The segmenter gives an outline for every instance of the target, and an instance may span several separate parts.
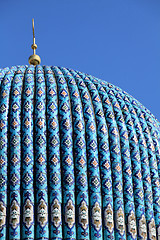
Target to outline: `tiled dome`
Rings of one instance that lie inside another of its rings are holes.
[[[0,70],[0,213],[0,239],[48,239],[81,240],[112,239],[121,240],[142,239],[153,240],[160,239],[160,187],[159,183],[160,171],[160,124],[151,113],[136,100],[125,92],[113,85],[86,74],[69,69],[59,67],[35,66],[19,66]]]

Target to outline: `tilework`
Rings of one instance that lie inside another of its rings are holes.
[[[25,239],[86,240],[110,239],[133,240],[139,239],[153,240],[160,239],[160,124],[149,111],[130,95],[111,84],[89,75],[69,69],[53,66],[16,66],[10,68],[0,69],[0,239],[12,239],[16,240]]]

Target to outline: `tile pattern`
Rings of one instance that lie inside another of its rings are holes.
[[[111,84],[89,75],[69,69],[53,66],[16,66],[10,68],[0,69],[0,239],[12,239],[17,240],[24,239],[82,240],[110,239],[133,240],[139,239],[153,240],[160,239],[160,124],[149,111],[130,95]]]

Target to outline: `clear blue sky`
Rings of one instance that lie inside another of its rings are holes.
[[[32,41],[32,17],[35,17],[35,26],[36,42],[38,46],[37,52],[40,56],[42,60],[42,65],[55,65],[72,68],[95,76],[119,86],[137,99],[144,105],[160,120],[160,0],[51,0],[1,0],[0,5],[0,68],[16,65],[28,64],[28,58],[32,53],[31,47]]]

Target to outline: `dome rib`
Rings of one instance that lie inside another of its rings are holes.
[[[9,219],[10,218],[6,219],[6,215],[8,214],[7,203],[8,205],[7,198],[8,193],[7,191],[9,186],[8,177],[8,165],[9,167],[8,158],[8,137],[7,133],[8,129],[11,126],[8,126],[8,114],[10,106],[9,104],[10,100],[10,97],[11,83],[15,73],[13,70],[5,69],[4,72],[4,77],[1,82],[0,95],[0,124],[1,128],[0,135],[0,158],[1,162],[0,171],[0,176],[1,184],[0,189],[1,209],[2,207],[1,215],[5,217],[3,219],[2,217],[1,227],[1,231],[0,236],[5,238],[8,230],[6,227],[6,220],[8,223]]]
[[[69,69],[53,66],[29,66],[17,66],[10,68],[0,69],[0,239],[45,239],[84,240],[109,239],[134,240],[138,239],[155,240],[160,238],[160,124],[154,116],[141,104],[131,96],[117,87],[90,75]]]
[[[49,195],[48,193],[49,208],[51,213],[55,212],[59,213],[59,217],[57,217],[57,220],[55,226],[51,223],[55,220],[53,214],[50,214],[49,221],[49,237],[52,238],[56,237],[62,238],[63,234],[62,221],[61,219],[62,215],[61,211],[62,205],[62,193],[61,189],[63,188],[62,181],[61,163],[60,158],[61,160],[60,149],[60,134],[59,130],[60,128],[59,124],[58,105],[59,107],[58,100],[58,88],[56,80],[50,67],[44,67],[44,72],[46,84],[46,88],[47,104],[46,108],[47,128],[47,143],[48,165],[48,174],[49,172],[48,181],[48,189]]]
[[[46,132],[47,128],[46,113],[46,84],[43,69],[40,65],[35,70],[35,88],[34,95],[35,93],[34,100],[34,113],[33,117],[34,121],[34,134],[33,132],[34,140],[34,171],[35,169],[34,177],[34,181],[35,186],[34,191],[35,191],[34,196],[35,205],[38,206],[35,210],[36,221],[35,222],[35,238],[38,239],[42,237],[49,236],[49,227],[48,220],[49,216],[48,203],[49,205],[48,198],[48,177],[47,170],[48,166],[47,155],[47,137]],[[43,127],[41,127],[41,122],[44,121]],[[43,162],[41,161],[43,157]]]
[[[9,102],[8,121],[8,141],[7,145],[8,159],[10,159],[8,162],[8,178],[10,179],[10,183],[7,179],[8,184],[7,189],[8,206],[10,206],[8,210],[9,215],[10,215],[8,231],[9,236],[16,237],[17,234],[20,238],[20,224],[19,224],[21,217],[21,192],[22,188],[21,181],[22,183],[21,174],[21,166],[22,162],[21,151],[21,123],[22,109],[21,94],[24,76],[25,68],[21,67],[22,68],[17,68],[17,71],[12,80],[11,83]],[[16,216],[17,221],[14,222],[14,213]],[[13,220],[13,227],[10,226]]]
[[[35,140],[33,136],[34,130],[34,117],[33,119],[34,111],[35,88],[34,73],[34,68],[30,66],[30,67],[26,68],[23,82],[22,97],[22,108],[21,127],[21,156],[22,160],[21,165],[21,177],[23,184],[21,184],[23,190],[23,194],[21,197],[21,204],[23,207],[21,210],[21,217],[22,215],[20,229],[22,229],[21,238],[24,235],[30,235],[34,237],[34,229],[35,209],[34,207],[35,203],[35,196],[34,198],[36,184],[35,183],[35,166],[34,161],[35,163],[34,156],[35,158],[34,149],[34,142]],[[25,214],[27,214],[28,207],[30,210],[30,221],[26,221]],[[29,233],[32,232],[32,234]]]

